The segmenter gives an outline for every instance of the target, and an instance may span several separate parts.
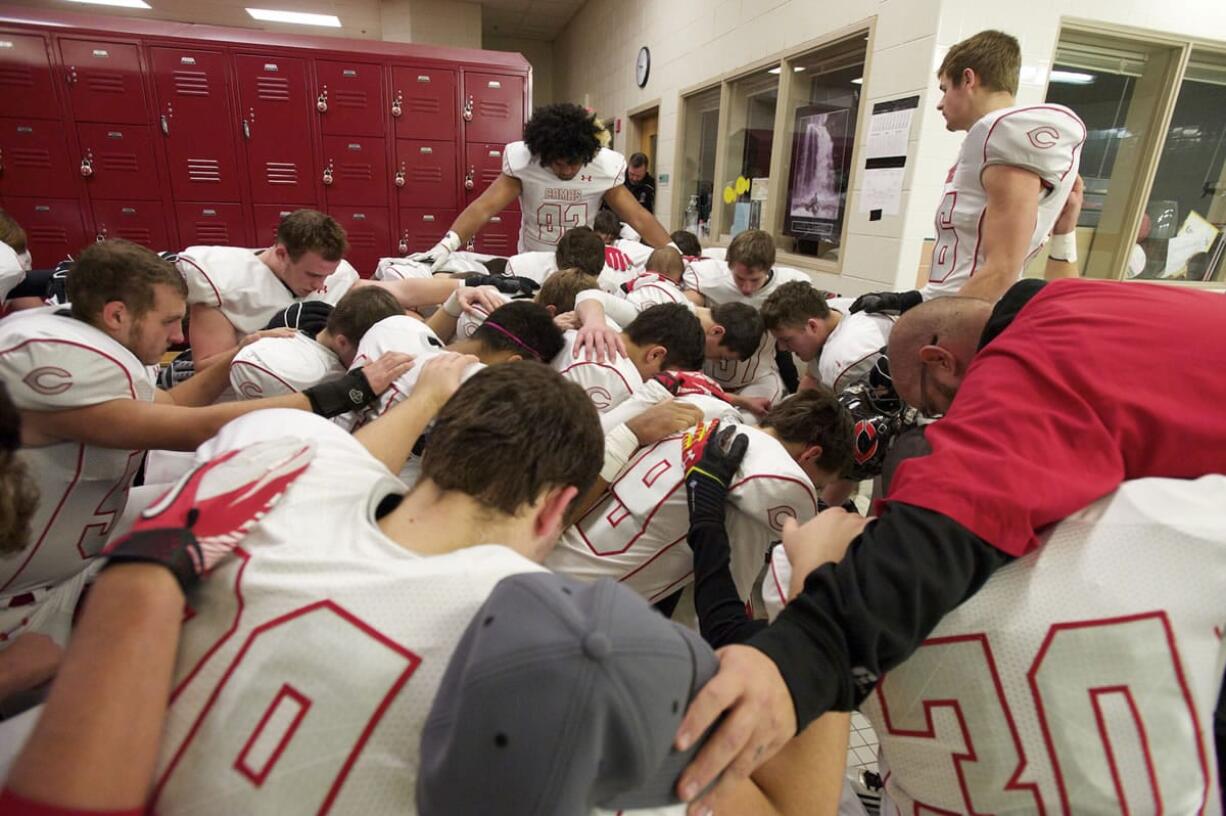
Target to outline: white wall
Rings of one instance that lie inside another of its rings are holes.
[[[480,47],[489,50],[506,51],[519,53],[527,59],[532,68],[532,93],[531,106],[535,107],[549,104],[554,101],[554,44],[549,42],[510,37],[502,37],[486,36]]]
[[[1024,63],[1021,102],[1041,101],[1062,16],[1091,19],[1194,36],[1226,38],[1226,0],[950,0],[717,0],[589,0],[554,43],[555,99],[589,104],[604,117],[626,117],[626,111],[658,99],[660,106],[658,171],[673,176],[680,92],[870,18],[875,18],[862,110],[867,112],[875,101],[920,93],[920,110],[913,125],[900,215],[872,222],[856,212],[861,174],[855,173],[848,209],[848,233],[841,276],[816,275],[818,282],[848,294],[888,287],[912,288],[924,238],[931,237],[933,216],[948,169],[955,161],[962,134],[947,133],[935,105],[938,94],[934,72],[950,45],[980,30],[994,27],[1016,34],[1022,42]],[[643,44],[652,50],[651,78],[643,90],[634,85],[634,59]],[[656,210],[668,227],[672,209],[672,183],[659,187]],[[628,130],[624,125],[614,144],[621,150]]]

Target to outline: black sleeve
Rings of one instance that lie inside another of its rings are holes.
[[[766,621],[751,619],[738,593],[730,571],[730,549],[726,530],[723,525],[705,524],[691,527],[686,538],[694,554],[695,602],[701,636],[714,648],[742,643],[766,627]]]
[[[943,514],[898,502],[854,540],[842,562],[823,566],[808,576],[803,593],[790,603],[772,625],[748,642],[775,661],[792,694],[799,730],[827,710],[851,710],[869,695],[881,675],[909,658],[944,615],[975,593],[994,571],[1012,559]]]
[[[27,272],[22,282],[9,291],[5,299],[8,300],[25,297],[33,297],[44,298],[48,297],[49,283],[55,269],[38,269]]]
[[[654,184],[650,184],[645,189],[643,194],[644,200],[643,205],[645,209],[654,214],[654,205],[656,192]]]

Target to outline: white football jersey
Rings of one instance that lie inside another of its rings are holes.
[[[0,598],[64,581],[85,568],[89,560],[101,551],[125,508],[132,480],[141,463],[144,450],[102,448],[70,440],[37,447],[23,446],[16,453],[25,462],[39,489],[39,503],[32,519],[30,542],[22,552],[0,559]],[[46,307],[13,314],[0,321],[0,374],[16,407],[26,411],[58,411],[76,409],[120,399],[154,401],[156,389],[145,367],[127,348],[93,326],[69,316],[65,307]]]
[[[962,144],[957,162],[950,170],[935,218],[936,236],[928,284],[921,290],[925,298],[957,294],[985,259],[980,232],[988,197],[980,179],[985,168],[995,165],[1015,166],[1039,176],[1041,184],[1037,218],[1028,244],[1027,256],[1015,272],[1019,278],[1027,261],[1042,247],[1064,205],[1078,175],[1080,155],[1087,134],[1085,125],[1073,111],[1059,104],[1013,106],[987,114],[972,126]]]
[[[235,356],[230,367],[230,385],[239,399],[256,399],[297,393],[322,382],[344,374],[346,370],[335,353],[305,334],[298,333],[291,337],[264,337],[241,349]]]
[[[642,271],[655,248],[636,240],[621,238],[614,242],[611,248],[615,248],[627,257],[634,271]]]
[[[551,364],[564,378],[582,386],[599,412],[604,413],[629,398],[635,389],[644,382],[632,360],[617,355],[603,363],[585,359],[582,355],[577,359],[573,356],[577,333],[573,330],[564,331],[564,347]]]
[[[573,179],[566,181],[559,179],[552,171],[541,165],[539,158],[532,155],[524,142],[518,141],[506,145],[503,155],[502,173],[519,180],[522,188],[520,199],[522,216],[518,251],[544,250],[553,251],[566,230],[579,226],[591,227],[606,192],[624,183],[627,168],[625,157],[607,148],[601,148],[592,161],[582,167]]]
[[[689,263],[683,276],[684,287],[701,293],[710,305],[738,302],[745,303],[759,309],[768,297],[782,284],[794,281],[813,282],[807,273],[800,270],[775,266],[768,281],[757,291],[750,295],[743,294],[738,288],[727,263],[720,258],[697,258]],[[749,395],[766,397],[773,402],[781,398],[784,390],[775,359],[776,342],[769,332],[765,332],[759,347],[752,357],[743,361],[706,361],[704,371],[726,389],[743,392]]]
[[[0,242],[0,302],[4,301],[10,291],[25,279],[26,271],[17,253],[7,244]]]
[[[239,332],[246,334],[262,329],[274,315],[296,301],[320,300],[335,305],[359,277],[355,269],[343,259],[335,271],[326,278],[321,289],[303,298],[297,297],[256,254],[259,250],[222,246],[192,246],[178,254],[176,265],[188,285],[188,305],[201,304],[219,309]]]
[[[474,312],[464,311],[457,320],[455,339],[467,339],[472,337],[478,327],[483,324],[489,313],[479,304],[473,304]],[[492,287],[484,287],[489,290],[489,294],[502,305],[511,302],[509,298]]]
[[[417,356],[441,349],[443,344],[428,325],[421,320],[405,315],[393,315],[377,322],[367,331],[358,345],[350,370],[372,362],[389,352],[400,352]],[[333,422],[347,431],[353,431],[364,423],[383,413],[389,406],[388,401],[392,399],[397,391],[397,383],[406,376],[413,373],[420,366],[420,359],[418,364],[391,385],[377,401],[361,411],[351,411],[334,418]]]
[[[402,257],[380,258],[373,275],[374,280],[385,281],[414,279],[430,279],[433,273],[430,265]]]
[[[551,570],[587,580],[615,578],[654,603],[691,583],[694,557],[686,541],[689,521],[682,457],[682,434],[675,434],[638,452],[610,486],[607,494],[564,532],[561,542],[545,562]],[[749,437],[749,449],[729,489],[727,523],[732,551],[732,573],[742,597],[747,599],[757,576],[761,572],[768,544],[780,537],[784,519],[790,516],[803,523],[816,513],[816,493],[810,481],[780,443],[763,431],[741,425],[740,431]]]
[[[508,275],[528,278],[540,285],[557,270],[556,255],[553,249],[536,251],[521,252],[508,259],[506,269]]]
[[[234,556],[223,561],[192,595],[180,642],[150,809],[164,814],[313,813],[413,814],[421,732],[446,666],[467,625],[496,583],[509,575],[539,570],[539,566],[504,546],[485,545],[425,558],[386,537],[377,525],[376,510],[383,501],[405,491],[404,486],[349,435],[316,416],[296,411],[263,411],[235,420],[199,450],[202,459],[268,438],[291,436],[316,442],[316,457],[278,505],[251,528]]]
[[[831,309],[843,313],[839,323],[827,337],[818,356],[807,364],[807,370],[810,375],[837,393],[866,376],[881,355],[880,351],[888,342],[889,335],[896,318],[883,314],[871,314],[866,312],[850,313],[849,309],[852,299],[839,298],[828,302]]]
[[[1134,480],[1051,528],[1042,547],[998,570],[978,592],[947,615],[912,656],[885,676],[862,708],[878,735],[887,795],[901,812],[1052,813],[1221,813],[1213,746],[1213,720],[1226,654],[1226,594],[1221,589],[1226,567],[1226,477],[1208,476],[1194,481],[1155,479]]]
[[[643,272],[625,283],[621,295],[641,312],[653,306],[661,304],[681,303],[692,309],[693,304],[684,294],[679,284],[660,275],[650,272]]]

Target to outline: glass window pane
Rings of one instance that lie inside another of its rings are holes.
[[[730,84],[731,96],[727,134],[725,141],[726,177],[720,180],[717,206],[723,207],[722,231],[729,237],[749,228],[760,227],[764,192],[769,186],[763,187],[769,176],[776,107],[778,98],[779,68],[775,67],[740,78]],[[759,180],[755,193],[754,180]]]
[[[1208,281],[1226,281],[1226,238],[1222,238],[1226,227],[1226,55],[1193,50],[1183,79],[1142,224],[1130,257],[1127,278]]]
[[[776,241],[780,250],[822,259],[837,260],[840,248],[862,84],[865,50],[863,37],[857,37],[854,41],[829,47],[790,62],[792,90],[787,135],[782,144],[789,152],[780,175],[781,193]]]
[[[1048,86],[1047,101],[1068,106],[1084,120],[1088,137],[1082,151],[1080,170],[1085,186],[1085,198],[1078,225],[1080,232],[1089,234],[1089,252],[1082,262],[1083,274],[1096,277],[1117,277],[1120,271],[1112,263],[1117,246],[1130,239],[1120,234],[1119,223],[1126,221],[1129,207],[1141,207],[1134,194],[1146,146],[1161,135],[1152,128],[1166,91],[1163,76],[1171,58],[1171,49],[1127,39],[1065,31],[1061,35]]]
[[[682,165],[678,187],[683,209],[682,226],[704,240],[708,238],[714,183],[721,88],[717,86],[685,98],[684,116],[685,138]]]

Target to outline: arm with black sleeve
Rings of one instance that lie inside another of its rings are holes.
[[[882,675],[908,658],[947,613],[978,591],[993,572],[1013,559],[945,515],[912,505],[892,503],[888,512],[853,541],[841,562],[822,566],[807,577],[803,590],[771,625],[747,642],[770,657],[785,680],[795,707],[798,731],[827,710],[851,710],[866,698]]]

